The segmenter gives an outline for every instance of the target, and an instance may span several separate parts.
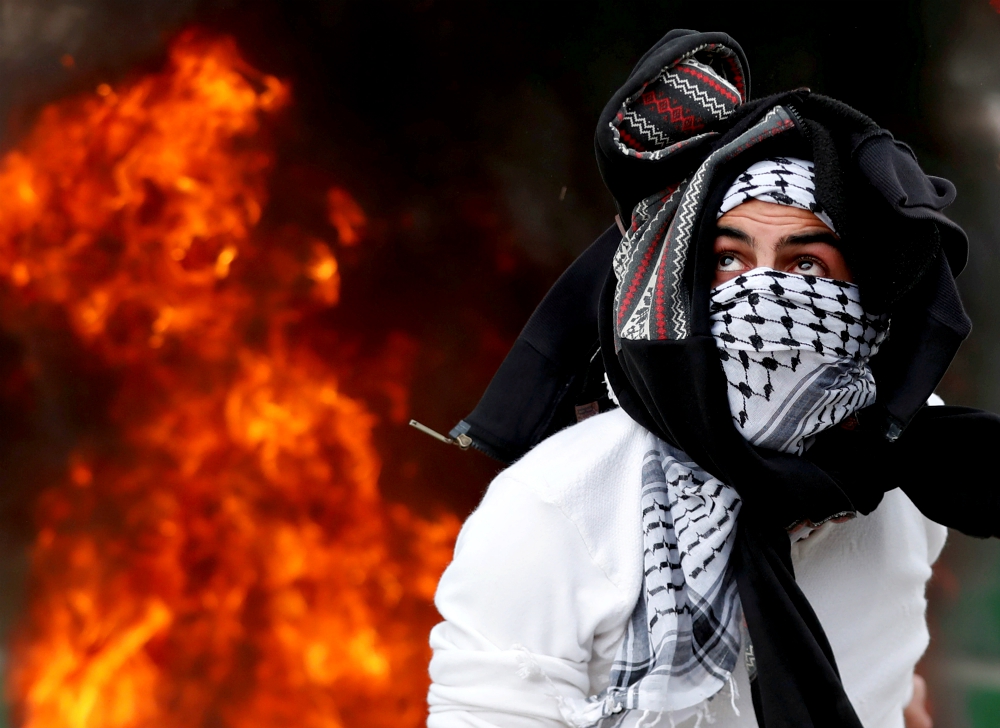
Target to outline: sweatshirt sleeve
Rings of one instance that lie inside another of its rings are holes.
[[[581,709],[588,696],[604,687],[598,676],[592,685],[588,665],[609,660],[622,635],[630,610],[622,593],[595,562],[578,528],[558,505],[547,502],[524,483],[502,474],[491,486],[479,508],[467,520],[458,539],[454,559],[441,578],[435,602],[444,620],[432,630],[428,728],[488,727],[535,728],[566,725],[569,716]]]

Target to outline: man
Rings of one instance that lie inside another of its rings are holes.
[[[455,560],[442,578],[436,602],[445,621],[433,630],[429,726],[638,726],[710,719],[723,726],[902,726],[904,708],[913,698],[913,668],[927,644],[923,589],[949,525],[979,536],[998,533],[996,489],[971,477],[1000,433],[1000,419],[960,408],[924,407],[969,327],[950,272],[965,264],[964,233],[939,212],[955,195],[950,183],[923,175],[909,151],[867,118],[837,102],[801,91],[749,103],[745,57],[725,34],[674,31],[647,53],[602,114],[596,141],[602,174],[630,228],[618,235],[610,229],[571,267],[542,303],[474,413],[452,432],[514,465],[496,479],[457,540]],[[618,408],[579,402],[577,415],[609,410],[560,432],[567,407],[593,396],[594,368],[602,369]]]

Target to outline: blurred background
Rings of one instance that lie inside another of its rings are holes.
[[[430,598],[459,526],[500,466],[484,456],[441,444],[405,426],[412,416],[444,433],[470,411],[526,319],[554,279],[614,218],[592,156],[593,131],[599,111],[642,53],[671,27],[728,31],[749,56],[754,97],[802,85],[851,103],[915,148],[925,170],[954,180],[960,195],[951,213],[971,235],[972,258],[959,283],[976,327],[939,391],[948,403],[1000,410],[1000,1],[966,0],[713,3],[402,0],[0,0],[0,585],[4,695],[0,726],[130,728],[141,726],[418,726],[423,721],[427,631],[436,619]],[[936,726],[1000,726],[1000,544],[952,535],[929,587],[932,646],[919,670],[928,678]]]

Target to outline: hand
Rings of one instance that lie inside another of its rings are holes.
[[[924,678],[917,674],[913,674],[913,695],[909,704],[903,711],[906,728],[933,728],[933,721],[927,706],[927,687]]]

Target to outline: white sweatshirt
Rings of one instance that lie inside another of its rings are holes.
[[[428,728],[538,728],[570,725],[574,709],[607,686],[610,665],[640,593],[643,558],[640,504],[643,429],[619,409],[589,419],[546,440],[493,480],[480,506],[466,521],[456,544],[454,559],[441,578],[435,602],[444,620],[432,630]],[[865,728],[903,728],[902,710],[911,697],[913,668],[927,646],[925,585],[946,538],[946,529],[925,519],[899,489],[889,491],[874,513],[842,524],[828,523],[791,547],[797,581],[816,612],[831,644],[848,694]],[[734,674],[739,696],[734,701],[726,688],[709,703],[714,728],[756,727],[743,660]],[[632,714],[622,725],[634,725],[641,716]],[[650,725],[657,717],[647,716],[642,725]]]

